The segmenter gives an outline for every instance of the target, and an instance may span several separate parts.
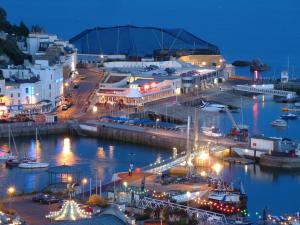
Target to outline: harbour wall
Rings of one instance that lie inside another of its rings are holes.
[[[9,129],[10,130],[14,137],[19,136],[30,136],[35,135],[37,129],[39,135],[58,134],[62,134],[71,132],[70,127],[71,123],[70,122],[58,123],[52,123],[48,124],[44,123],[26,122],[23,122],[21,123],[13,123],[1,124],[0,127],[0,138],[3,138],[8,137],[9,133]]]
[[[300,169],[300,158],[282,157],[267,155],[262,155],[259,162],[261,166],[266,167],[274,168],[291,169]]]
[[[165,130],[144,127],[123,125],[119,124],[109,123],[101,123],[97,122],[95,123],[81,123],[76,125],[76,127],[73,127],[77,134],[85,136],[90,136],[98,138],[116,141],[120,141],[130,143],[145,145],[161,148],[170,149],[176,148],[180,151],[186,150],[187,142],[186,132],[172,132]],[[225,149],[229,149],[232,147],[245,145],[245,143],[242,143],[231,140],[225,139],[218,139],[211,137],[205,137],[199,133],[198,144],[202,145],[206,145],[209,141],[212,149],[215,146],[219,146],[219,148],[216,147],[214,151],[216,153],[221,153]],[[191,131],[190,140],[190,145],[192,149],[194,145],[194,135]]]
[[[92,126],[86,125],[86,129],[78,128],[76,130],[79,135],[88,136],[109,140],[115,141],[119,141],[136,144],[145,145],[161,148],[170,149],[176,148],[179,150],[185,150],[187,141],[186,138],[177,138],[161,135],[154,134],[146,132],[142,132],[137,130],[130,130],[104,126]],[[87,129],[90,127],[90,130]]]

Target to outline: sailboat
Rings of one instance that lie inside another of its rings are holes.
[[[2,149],[0,151],[0,162],[1,160],[5,160],[16,159],[17,157],[12,155],[10,141],[10,125],[9,127],[9,132],[8,136],[9,142],[8,151],[6,151]]]
[[[34,161],[30,161],[26,162],[23,162],[18,165],[19,168],[28,169],[46,168],[49,166],[49,163],[46,163]],[[37,156],[37,146],[38,142],[37,127],[36,129],[36,138],[35,140],[36,144],[35,151]]]

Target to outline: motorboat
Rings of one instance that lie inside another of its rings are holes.
[[[286,113],[282,115],[281,114],[280,118],[283,119],[287,120],[290,119],[292,120],[293,118],[293,120],[298,118],[299,117],[295,114],[290,113]]]
[[[297,102],[295,103],[294,104],[295,107],[300,107],[300,102]]]
[[[202,127],[201,130],[202,128],[202,133],[207,136],[212,137],[221,137],[223,136],[219,129],[215,127]]]
[[[219,112],[225,110],[226,106],[221,104],[209,103],[211,104],[208,104],[202,108],[203,111],[208,112]]]
[[[215,190],[217,191],[213,191],[209,194],[208,199],[212,201],[215,201],[223,203],[238,205],[241,203],[240,196],[239,194],[230,192],[222,191],[221,191]]]
[[[12,153],[4,152],[0,152],[0,161],[5,160],[14,159],[18,158],[17,157],[11,154]]]
[[[277,119],[273,121],[269,124],[272,126],[281,127],[287,127],[287,122],[285,120],[281,119]]]
[[[49,165],[49,163],[33,162],[27,162],[23,163],[21,163],[17,166],[20,168],[27,169],[44,168],[47,168]]]
[[[15,158],[16,159],[9,159],[5,161],[5,163],[6,167],[18,167],[21,162],[19,159]]]

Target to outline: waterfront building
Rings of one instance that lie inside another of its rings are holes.
[[[59,64],[53,65],[49,65],[49,60],[35,60],[35,64],[26,63],[20,66],[15,66],[9,65],[6,69],[2,69],[2,75],[0,82],[0,100],[1,108],[0,113],[4,114],[8,111],[13,114],[23,112],[31,113],[35,112],[40,113],[47,112],[51,110],[55,107],[61,104],[63,96],[63,72],[62,68]]]

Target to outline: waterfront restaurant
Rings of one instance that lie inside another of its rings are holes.
[[[102,87],[98,89],[97,95],[99,98],[99,104],[108,104],[112,105],[117,104],[121,104],[133,106],[143,105],[143,104],[161,99],[178,95],[181,93],[181,81],[180,77],[169,77],[164,79],[160,78],[148,79],[139,79],[131,83],[129,87],[123,88]]]

